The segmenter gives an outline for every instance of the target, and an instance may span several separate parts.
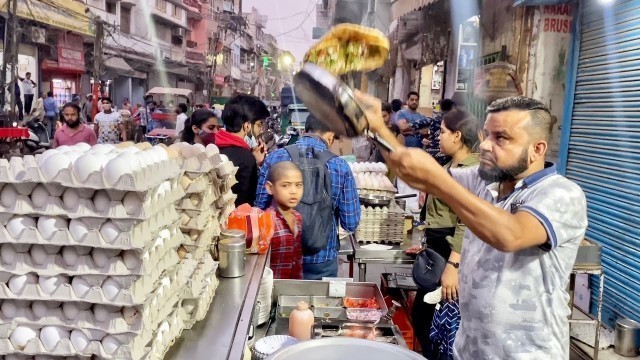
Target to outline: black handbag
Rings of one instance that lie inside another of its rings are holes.
[[[415,260],[412,271],[412,276],[414,281],[419,288],[427,292],[435,291],[439,287],[440,281],[446,265],[447,261],[446,259],[431,248],[427,248],[419,253],[418,254]]]

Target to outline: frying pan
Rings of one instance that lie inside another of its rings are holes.
[[[381,195],[363,194],[359,196],[360,202],[365,205],[374,206],[386,206],[390,205],[393,200],[396,200],[416,197],[416,194],[411,194],[397,195],[393,198],[387,196]]]
[[[377,135],[368,131],[368,122],[364,112],[356,100],[351,88],[326,70],[312,63],[305,63],[302,68],[294,77],[294,83],[297,95],[318,120],[323,122],[339,136],[356,137],[364,134],[370,137],[379,145],[387,151],[394,151],[393,147]]]

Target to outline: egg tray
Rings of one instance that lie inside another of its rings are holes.
[[[0,355],[16,354],[58,356],[64,357],[69,356],[97,356],[102,359],[108,360],[161,359],[168,349],[181,334],[184,328],[183,313],[182,309],[174,309],[172,313],[165,319],[152,335],[150,341],[140,336],[133,337],[129,334],[108,335],[118,340],[120,344],[113,353],[107,353],[101,342],[93,339],[82,351],[77,351],[69,339],[63,339],[48,351],[39,338],[31,338],[23,349],[16,349],[6,335],[0,338]]]
[[[206,285],[206,279],[210,278],[211,276],[215,276],[219,263],[214,260],[208,252],[199,262],[197,267],[190,277],[189,280],[190,286],[186,290],[184,296],[186,298],[197,298],[200,296]]]
[[[14,157],[9,161],[0,158],[0,183],[54,183],[73,188],[108,189],[131,191],[146,191],[159,185],[167,179],[177,177],[182,171],[177,161],[173,159],[165,160],[134,171],[130,174],[124,174],[113,184],[107,184],[101,170],[90,173],[85,180],[79,181],[70,168],[63,168],[57,174],[50,178],[45,177],[38,166],[36,158],[30,155],[22,157]]]
[[[181,210],[207,211],[218,197],[217,190],[213,187],[211,187],[202,193],[193,193],[188,196],[183,198],[176,201],[175,204],[176,209]],[[196,206],[191,199],[191,197],[195,197],[198,199],[198,203]]]
[[[389,198],[393,198],[396,194],[397,190],[392,190],[394,191],[388,190],[373,189],[363,188],[358,188],[358,193],[361,195],[379,195],[389,197]]]
[[[204,290],[201,296],[195,299],[186,299],[182,300],[183,310],[185,309],[184,306],[185,301],[195,301],[195,306],[192,312],[190,313],[185,312],[186,317],[185,317],[184,321],[186,329],[191,329],[196,322],[204,320],[207,314],[216,292],[217,288],[219,284],[219,280],[214,276],[206,280],[210,280],[207,286]]]
[[[181,220],[180,229],[184,231],[195,230],[199,230],[201,231],[207,228],[213,221],[217,222],[217,219],[220,211],[216,208],[214,206],[210,206],[209,208],[203,211],[195,210],[181,210]],[[185,223],[185,216],[190,219]]]
[[[219,154],[215,154],[210,156],[205,153],[201,153],[196,156],[185,158],[180,165],[183,170],[187,172],[196,173],[207,173],[213,170],[217,164],[219,164],[222,160]]]
[[[180,216],[172,206],[167,206],[149,219],[141,222],[134,220],[113,220],[112,223],[121,231],[112,242],[107,241],[101,234],[99,230],[108,219],[86,218],[80,219],[89,229],[83,236],[74,237],[68,229],[62,229],[54,232],[50,239],[45,239],[36,227],[26,227],[15,236],[11,235],[5,226],[14,215],[0,213],[0,243],[53,245],[60,246],[83,246],[99,248],[128,250],[129,249],[143,249],[155,240],[160,232],[166,228],[170,230],[177,229],[180,223]]]
[[[195,242],[187,240],[182,244],[187,250],[189,254],[191,254],[193,259],[197,260],[201,260],[203,255],[211,249],[217,242],[218,237],[220,234],[220,228],[218,227],[211,226],[201,234]]]
[[[14,274],[36,273],[45,276],[64,274],[71,276],[82,275],[108,275],[112,276],[147,275],[153,273],[166,253],[179,247],[185,240],[183,235],[177,228],[168,239],[159,238],[147,247],[144,251],[132,250],[133,254],[137,254],[140,261],[137,267],[129,269],[121,256],[112,255],[105,266],[99,267],[94,261],[92,254],[78,256],[76,264],[71,266],[65,262],[61,253],[53,254],[47,254],[42,264],[36,264],[29,253],[17,253],[12,264],[8,264],[0,259],[0,270]],[[120,251],[120,249],[107,249],[104,251]]]
[[[216,207],[221,208],[226,205],[233,202],[237,199],[237,195],[232,193],[233,192],[229,191],[223,194],[215,201]]]
[[[204,192],[212,185],[212,181],[211,177],[208,172],[204,174],[198,173],[194,173],[186,172],[180,180],[181,186],[185,192],[187,194]],[[185,187],[185,183],[186,185],[185,178],[191,182]]]

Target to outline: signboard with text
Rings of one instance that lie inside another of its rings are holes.
[[[72,0],[49,0],[46,2],[35,0],[18,0],[18,8],[17,13],[19,17],[51,25],[63,29],[86,35],[94,36],[94,30],[89,18],[85,13],[86,5],[78,1]],[[6,14],[7,8],[8,0],[0,0],[0,11]]]

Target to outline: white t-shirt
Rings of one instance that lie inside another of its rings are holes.
[[[31,80],[25,78],[22,82],[22,84],[23,94],[28,95],[33,95],[35,92],[35,87]]]
[[[176,134],[179,138],[181,132],[183,131],[185,127],[185,123],[188,118],[188,116],[184,113],[180,113],[182,114],[177,115],[176,122]]]

